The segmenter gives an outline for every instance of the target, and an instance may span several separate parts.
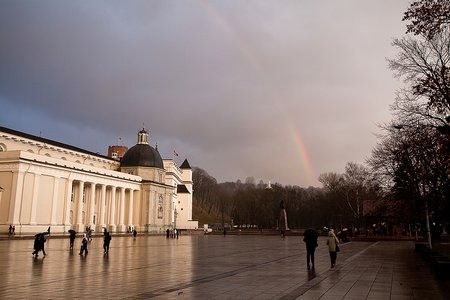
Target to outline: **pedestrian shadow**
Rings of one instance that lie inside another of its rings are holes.
[[[32,272],[33,276],[42,276],[43,270],[43,264],[45,257],[45,256],[41,259],[40,259],[37,257],[33,257]]]
[[[316,277],[316,274],[314,266],[313,269],[312,267],[309,271],[308,269],[308,281],[310,281]]]
[[[105,253],[103,257],[103,267],[104,271],[108,271],[109,267],[109,260],[108,253]]]

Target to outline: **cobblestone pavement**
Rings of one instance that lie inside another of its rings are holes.
[[[335,268],[331,269],[325,239],[320,237],[314,270],[308,271],[306,267],[306,249],[300,237],[290,236],[283,238],[276,236],[184,236],[177,239],[167,239],[162,236],[138,236],[135,240],[131,237],[113,237],[109,254],[104,256],[101,238],[95,238],[90,245],[87,256],[78,255],[81,239],[77,238],[73,252],[69,251],[69,240],[50,237],[46,245],[47,256],[31,257],[33,240],[0,240],[0,299],[199,299],[429,299],[447,299],[450,292],[448,281],[438,280],[432,273],[429,267],[414,251],[414,242],[352,242],[342,245]]]

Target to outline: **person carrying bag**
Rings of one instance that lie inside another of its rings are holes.
[[[327,244],[329,249],[331,264],[331,268],[333,268],[335,266],[337,257],[337,252],[340,250],[338,245],[339,243],[339,241],[334,233],[334,231],[335,230],[331,229],[330,230],[328,233]]]

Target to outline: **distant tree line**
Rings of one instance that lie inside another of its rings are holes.
[[[215,179],[204,170],[197,167],[193,167],[194,197],[194,204],[201,207],[215,217],[216,222],[223,224],[231,224],[243,226],[250,225],[265,229],[275,229],[279,226],[280,205],[283,200],[287,215],[290,228],[322,227],[324,226],[338,228],[361,222],[364,199],[376,199],[377,191],[370,180],[368,171],[364,166],[354,163],[348,163],[345,174],[330,173],[322,174],[320,180],[325,184],[323,188],[312,187],[304,188],[297,186],[284,186],[278,183],[269,185],[261,180],[257,185],[253,177],[247,177],[243,183],[239,179],[235,182],[218,183]]]

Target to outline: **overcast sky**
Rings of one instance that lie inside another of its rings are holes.
[[[387,67],[386,58],[395,56],[396,50],[391,46],[392,38],[403,36],[406,24],[400,20],[410,1],[398,0],[329,0],[261,1],[242,0],[204,1],[195,0],[127,1],[15,1],[1,0],[0,5],[0,125],[106,155],[108,146],[120,144],[131,147],[137,143],[137,132],[144,126],[150,133],[150,143],[154,148],[156,143],[163,158],[173,158],[174,148],[180,155],[174,159],[180,164],[186,157],[191,165],[204,169],[220,182],[242,180],[251,175],[258,181],[303,186],[322,186],[316,179],[323,172],[343,172],[347,162],[365,163],[376,143],[377,124],[391,119],[389,108],[401,83]]]

